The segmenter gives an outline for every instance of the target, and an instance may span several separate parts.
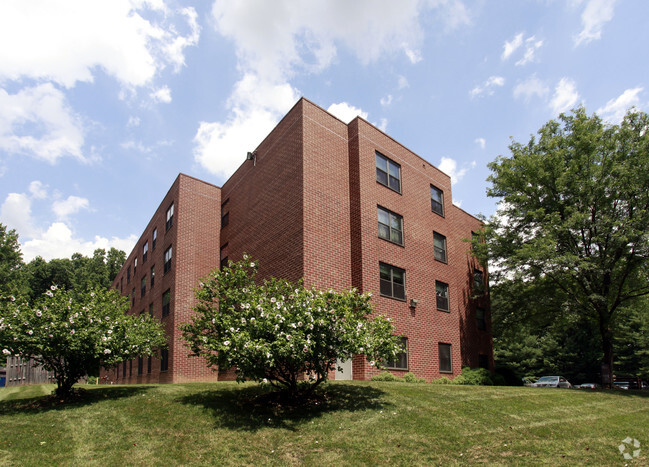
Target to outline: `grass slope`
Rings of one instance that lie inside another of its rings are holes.
[[[557,390],[538,388],[480,387],[367,382],[329,383],[321,399],[291,410],[266,402],[254,402],[254,396],[265,391],[256,384],[217,383],[138,386],[92,386],[79,401],[63,405],[46,396],[54,386],[0,388],[0,465],[359,465],[455,465],[481,463],[508,465],[538,464],[649,465],[649,395],[638,392]],[[640,457],[626,462],[617,448],[627,436],[642,442]]]

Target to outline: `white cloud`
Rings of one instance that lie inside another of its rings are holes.
[[[632,107],[638,107],[640,104],[639,94],[644,90],[640,87],[625,90],[621,95],[616,98],[609,100],[606,105],[598,109],[596,112],[601,118],[611,123],[619,124],[622,120],[628,109]]]
[[[7,197],[0,208],[0,220],[10,229],[15,229],[21,237],[34,235],[37,231],[34,225],[31,213],[31,200],[25,193],[9,193]]]
[[[485,149],[486,145],[486,140],[483,138],[477,138],[473,141],[476,143],[480,146],[481,149]]]
[[[95,249],[101,248],[106,249],[115,248],[130,252],[137,241],[137,237],[134,235],[124,238],[113,237],[109,239],[101,236],[95,236],[93,240],[89,241],[76,237],[71,229],[64,222],[54,222],[49,226],[47,230],[34,237],[29,240],[22,242],[22,249],[23,257],[26,262],[30,261],[38,255],[49,261],[54,258],[68,258],[75,253],[80,253],[86,256],[91,256]]]
[[[68,106],[64,94],[50,83],[46,83],[33,87],[24,88],[15,94],[10,94],[0,87],[0,149],[15,154],[28,154],[45,160],[53,164],[62,156],[71,156],[83,161],[86,161],[81,149],[84,143],[84,132],[80,118],[74,114]]]
[[[550,107],[555,115],[568,111],[574,107],[578,102],[580,97],[577,91],[575,82],[568,78],[562,78],[555,88],[555,92],[550,102]]]
[[[127,127],[136,127],[140,125],[141,121],[140,117],[130,116],[127,123]]]
[[[51,223],[46,229],[42,229],[37,226],[32,214],[32,203],[36,201],[45,200],[46,188],[38,181],[32,181],[29,186],[30,196],[24,193],[9,193],[0,208],[0,221],[11,229],[18,231],[24,261],[28,262],[39,255],[46,259],[70,257],[73,253],[78,252],[87,255],[91,255],[95,249],[115,247],[128,252],[132,249],[138,238],[134,235],[124,238],[113,237],[109,239],[97,236],[90,242],[76,236],[66,222],[65,218],[79,212],[79,210],[88,208],[89,202],[84,198],[70,196],[64,201],[58,201],[53,204],[53,210],[61,221]]]
[[[519,49],[524,45],[523,57],[515,63],[518,66],[522,66],[535,60],[535,53],[543,44],[543,40],[537,40],[535,36],[531,36],[524,40],[524,33],[519,33],[510,41],[506,41],[503,48],[502,60],[507,60]]]
[[[198,42],[199,30],[194,9],[189,7],[179,11],[169,11],[163,1],[154,2],[145,0],[114,0],[101,2],[82,0],[49,0],[36,3],[24,1],[0,1],[0,43],[13,45],[0,48],[0,77],[16,80],[23,78],[42,79],[52,81],[71,88],[77,81],[92,82],[94,68],[100,68],[127,86],[141,86],[151,81],[157,71],[171,63],[177,70],[184,62],[183,49]],[[186,37],[177,33],[174,21],[180,15],[184,23],[188,24],[191,31]]]
[[[194,138],[194,156],[196,161],[213,174],[227,178],[238,168],[245,159],[246,153],[256,148],[277,122],[295,103],[299,95],[289,84],[275,85],[266,82],[251,74],[247,74],[238,84],[228,103],[232,116],[225,122],[201,122]]]
[[[452,185],[458,183],[471,168],[475,168],[476,162],[472,162],[467,168],[466,163],[463,168],[458,169],[457,161],[451,158],[446,157],[442,157],[438,166],[440,170],[450,176]]]
[[[479,97],[483,95],[493,95],[496,87],[500,87],[504,86],[505,82],[505,78],[498,76],[490,76],[484,83],[473,88],[469,93],[471,97]]]
[[[39,181],[32,181],[29,186],[29,190],[31,194],[34,199],[44,199],[48,196],[47,187]]]
[[[85,198],[74,196],[69,196],[67,199],[54,201],[52,207],[53,211],[56,215],[59,220],[63,220],[67,219],[70,215],[78,213],[82,209],[89,209],[89,200]]]
[[[406,77],[400,75],[398,79],[398,89],[400,90],[409,87],[409,83]]]
[[[387,132],[388,120],[387,118],[381,118],[381,119],[377,126],[381,131],[386,132]]]
[[[422,9],[434,9],[439,18],[452,28],[465,22],[466,12],[461,2],[447,0],[422,2],[418,0],[405,0],[397,3],[390,0],[362,0],[351,2],[337,0],[333,3],[290,0],[235,2],[228,0],[215,0],[212,6],[212,18],[215,31],[234,42],[239,68],[243,76],[236,86],[227,104],[230,114],[229,118],[220,122],[201,122],[194,139],[195,145],[194,152],[195,160],[212,173],[227,178],[240,165],[247,151],[253,150],[297,99],[300,93],[289,84],[289,79],[298,73],[318,73],[331,65],[336,57],[338,48],[343,47],[355,54],[363,65],[372,62],[387,54],[402,53],[413,63],[420,61],[423,32],[419,22]],[[408,85],[404,77],[399,78],[400,89]]]
[[[575,39],[575,45],[586,44],[594,40],[600,39],[604,24],[612,20],[614,13],[615,0],[589,0],[581,16],[581,21],[583,26],[582,30]]]
[[[534,96],[545,99],[549,92],[548,86],[534,75],[532,75],[524,81],[517,84],[514,89],[513,94],[514,98],[523,98],[524,100],[528,101]]]
[[[393,96],[391,95],[389,95],[385,97],[380,99],[380,102],[381,106],[386,107],[390,106],[392,102],[393,98]]]
[[[333,104],[326,110],[344,122],[348,123],[356,117],[359,116],[367,121],[368,113],[345,102]]]
[[[510,41],[506,41],[503,47],[503,52],[502,57],[501,55],[502,60],[507,60],[523,43],[523,33],[519,33]]]
[[[156,102],[165,103],[169,103],[172,101],[171,92],[170,88],[168,86],[164,86],[158,89],[151,93],[150,92],[150,97]]]

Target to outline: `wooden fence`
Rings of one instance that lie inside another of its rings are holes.
[[[30,359],[24,359],[13,356],[8,356],[6,366],[6,386],[12,386],[36,384],[56,383],[53,372],[48,372],[40,366],[34,364],[34,361]]]

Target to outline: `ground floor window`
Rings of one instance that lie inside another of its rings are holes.
[[[407,370],[408,368],[408,340],[406,337],[402,337],[401,340],[402,352],[398,353],[395,358],[386,362],[386,368],[390,369]]]
[[[439,356],[439,371],[445,373],[452,373],[452,348],[451,344],[440,343],[438,344]]]

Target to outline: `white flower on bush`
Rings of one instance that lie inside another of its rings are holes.
[[[230,341],[227,340],[223,342],[224,346],[228,346],[230,345]]]
[[[49,290],[45,292],[46,295],[50,297],[53,297],[53,293]]]
[[[105,349],[104,352],[104,354],[110,354],[111,352],[111,350],[109,349]]]
[[[36,313],[35,313],[37,317],[41,317],[42,316],[42,312],[40,311],[36,311]]]
[[[15,302],[15,297],[14,296],[10,296],[10,300],[13,302]]]
[[[73,328],[70,332],[71,335],[74,335],[75,334],[75,330]]]
[[[26,332],[30,335],[33,335],[33,330],[29,330]]]
[[[3,354],[6,355],[11,355],[11,351],[10,351],[7,349],[3,349]]]

